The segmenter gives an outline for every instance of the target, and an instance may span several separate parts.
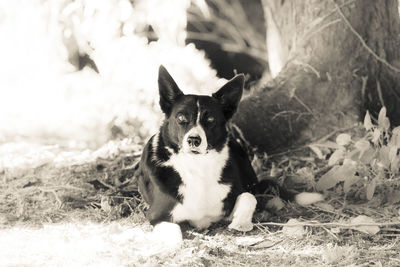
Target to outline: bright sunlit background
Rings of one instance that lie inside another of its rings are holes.
[[[157,72],[160,64],[164,64],[184,92],[208,94],[220,86],[225,81],[218,78],[202,51],[197,50],[193,44],[185,45],[187,17],[186,12],[191,0],[138,0],[134,1],[122,0],[46,0],[16,0],[12,1],[0,1],[0,156],[0,167],[7,168],[16,162],[15,157],[43,145],[57,145],[56,149],[69,150],[96,149],[113,138],[129,136],[135,144],[146,138],[157,130],[161,117],[158,105]],[[203,0],[195,0],[192,4],[197,5],[200,12],[207,16],[208,8]],[[149,31],[157,38],[149,38]]]

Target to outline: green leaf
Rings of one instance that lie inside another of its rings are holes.
[[[372,141],[375,145],[377,145],[381,135],[381,131],[377,128],[375,129],[374,129]]]
[[[396,156],[392,162],[391,161],[390,169],[393,174],[397,174],[399,172],[400,164],[400,158],[398,155],[397,158]]]
[[[372,129],[373,128],[373,124],[372,124],[370,115],[368,110],[367,110],[364,120],[364,128],[368,131]]]
[[[367,140],[361,139],[356,142],[354,146],[356,146],[354,147],[360,151],[360,152],[364,152],[370,148],[370,144]]]
[[[395,128],[394,128],[392,132],[392,141],[395,146],[400,147],[400,126],[399,126]]]
[[[394,190],[390,192],[389,193],[387,196],[388,204],[391,205],[395,204],[400,203],[400,190]]]
[[[361,162],[364,164],[370,164],[376,155],[376,151],[371,147],[369,149],[362,154],[360,155],[359,160]]]
[[[398,147],[396,146],[390,146],[389,151],[389,160],[391,164],[395,159],[397,157]]]
[[[256,155],[255,155],[251,163],[252,166],[256,174],[258,175],[262,173],[263,161],[263,159],[259,157]]]
[[[386,168],[388,168],[390,164],[389,154],[389,150],[390,150],[388,146],[382,146],[379,151],[379,162]]]
[[[340,182],[344,181],[350,177],[354,176],[356,169],[356,165],[350,164],[346,164],[338,166],[340,165],[335,166],[329,171],[322,176],[319,180],[316,185],[316,189],[319,191],[323,191],[329,189],[333,187]]]
[[[360,152],[358,156],[358,159],[361,159],[365,152],[369,150],[371,147],[369,141],[362,139],[356,142],[354,146],[355,146],[356,150],[358,150]]]
[[[339,134],[336,139],[336,143],[340,146],[344,146],[350,143],[351,141],[351,136],[349,134],[341,133],[343,134]]]
[[[390,128],[390,122],[388,118],[386,116],[386,107],[382,107],[382,108],[379,113],[378,118],[378,124],[380,128],[386,131]]]
[[[378,124],[381,128],[383,124],[384,122],[385,117],[386,119],[386,111],[387,111],[385,106],[383,106],[380,111],[378,117]]]
[[[319,159],[323,159],[326,157],[324,157],[322,152],[321,149],[314,145],[309,145],[309,148],[316,154]]]
[[[329,166],[332,166],[336,164],[341,160],[343,159],[345,154],[345,150],[342,148],[340,148],[334,152],[330,157],[328,163]]]
[[[383,122],[382,128],[386,131],[388,131],[390,127],[390,120],[387,118],[385,118]]]

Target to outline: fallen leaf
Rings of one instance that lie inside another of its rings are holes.
[[[282,200],[278,197],[274,197],[268,201],[266,205],[266,208],[270,210],[273,210],[278,211],[285,207],[285,205]]]
[[[335,209],[331,204],[323,202],[318,202],[313,205],[321,209],[322,210],[332,212],[336,211],[335,210]]]
[[[387,195],[388,205],[392,205],[395,204],[400,203],[400,192],[399,190],[395,190],[391,192],[390,192],[388,196]]]
[[[260,236],[245,236],[241,237],[237,237],[236,239],[236,243],[238,246],[249,247],[247,246],[252,246],[261,242],[265,239],[264,238]]]
[[[336,138],[336,143],[340,146],[345,146],[351,142],[351,136],[349,134],[343,133],[341,134],[339,134]]]
[[[344,165],[339,165],[335,166],[329,171],[322,176],[317,183],[316,186],[317,191],[323,191],[329,189],[333,187],[338,183],[344,181],[349,177],[354,176],[356,170],[356,166],[352,164],[348,164]]]
[[[295,225],[300,223],[298,220],[294,219],[290,219],[282,229],[282,232],[286,235],[291,237],[298,238],[303,237],[306,233],[306,231],[302,225]]]
[[[352,227],[352,229],[365,233],[374,235],[380,231],[380,229],[379,227],[375,225],[370,225],[372,226],[356,226]],[[360,215],[356,217],[351,219],[350,222],[353,225],[370,223],[373,224],[376,222],[371,218],[369,217],[364,215]]]
[[[369,200],[371,200],[373,197],[375,190],[376,186],[376,182],[374,178],[371,182],[371,183],[368,184],[366,188],[366,198]]]
[[[395,157],[391,163],[390,168],[391,172],[393,173],[397,173],[399,171],[400,165],[400,157],[398,156],[396,157]]]
[[[355,184],[359,181],[360,181],[361,178],[358,176],[352,175],[354,176],[350,176],[346,178],[344,182],[343,189],[344,193],[348,193],[350,190],[351,186]]]
[[[276,241],[268,240],[264,240],[259,243],[251,246],[251,248],[256,249],[261,249],[270,248],[276,245],[277,244],[282,242],[282,240]]]
[[[111,212],[112,208],[109,202],[110,200],[111,199],[107,196],[102,196],[101,199],[101,208],[104,212],[108,213]]]
[[[335,247],[327,249],[326,248],[324,252],[323,250],[322,256],[324,261],[329,264],[337,263],[344,258],[347,257],[353,253],[350,252],[354,251],[354,247],[350,246],[342,246],[344,247],[339,246],[335,246]]]
[[[300,177],[298,180],[299,183],[308,183],[306,184],[314,183],[315,179],[315,177],[313,171],[308,167],[303,167],[296,171],[296,174]]]
[[[270,175],[271,177],[275,177],[279,176],[282,172],[283,170],[280,168],[276,167],[275,163],[272,163],[272,166],[270,171]]]

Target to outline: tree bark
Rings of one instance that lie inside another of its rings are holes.
[[[363,117],[366,109],[376,115],[383,104],[387,107],[390,120],[395,125],[400,125],[400,21],[397,0],[338,0],[322,1],[316,0],[294,1],[268,0],[268,4],[273,10],[274,20],[280,31],[283,43],[289,51],[289,58],[284,68],[275,79],[255,89],[253,93],[243,99],[235,116],[233,122],[239,126],[248,142],[260,151],[272,152],[286,149],[292,145],[298,145],[327,134],[334,130],[351,126]]]

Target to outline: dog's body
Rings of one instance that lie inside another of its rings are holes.
[[[260,192],[260,187],[267,187],[259,183],[246,153],[236,141],[229,137],[226,125],[235,112],[242,95],[244,80],[244,75],[237,75],[211,96],[184,95],[165,68],[161,66],[159,70],[159,78],[160,106],[165,115],[165,119],[158,133],[151,137],[144,149],[137,174],[139,190],[142,196],[149,206],[146,216],[153,225],[163,222],[171,222],[175,223],[188,222],[196,228],[203,229],[224,218],[231,220],[230,228],[242,231],[250,231],[253,226],[251,222],[257,201],[251,193]],[[323,195],[315,193],[302,193],[300,194],[286,194],[286,198],[294,200],[301,204],[308,204],[321,200]]]
[[[197,228],[207,228],[211,224],[231,215],[233,209],[231,228],[246,231],[252,229],[251,220],[256,204],[254,196],[249,193],[257,183],[257,179],[246,153],[235,141],[228,136],[226,125],[234,113],[242,95],[244,79],[243,75],[237,75],[212,96],[184,95],[180,90],[172,78],[164,68],[160,66],[159,75],[160,106],[166,116],[165,120],[158,133],[151,138],[144,149],[140,164],[141,173],[138,180],[140,193],[149,205],[147,217],[153,225],[163,221],[179,223],[185,221]]]

